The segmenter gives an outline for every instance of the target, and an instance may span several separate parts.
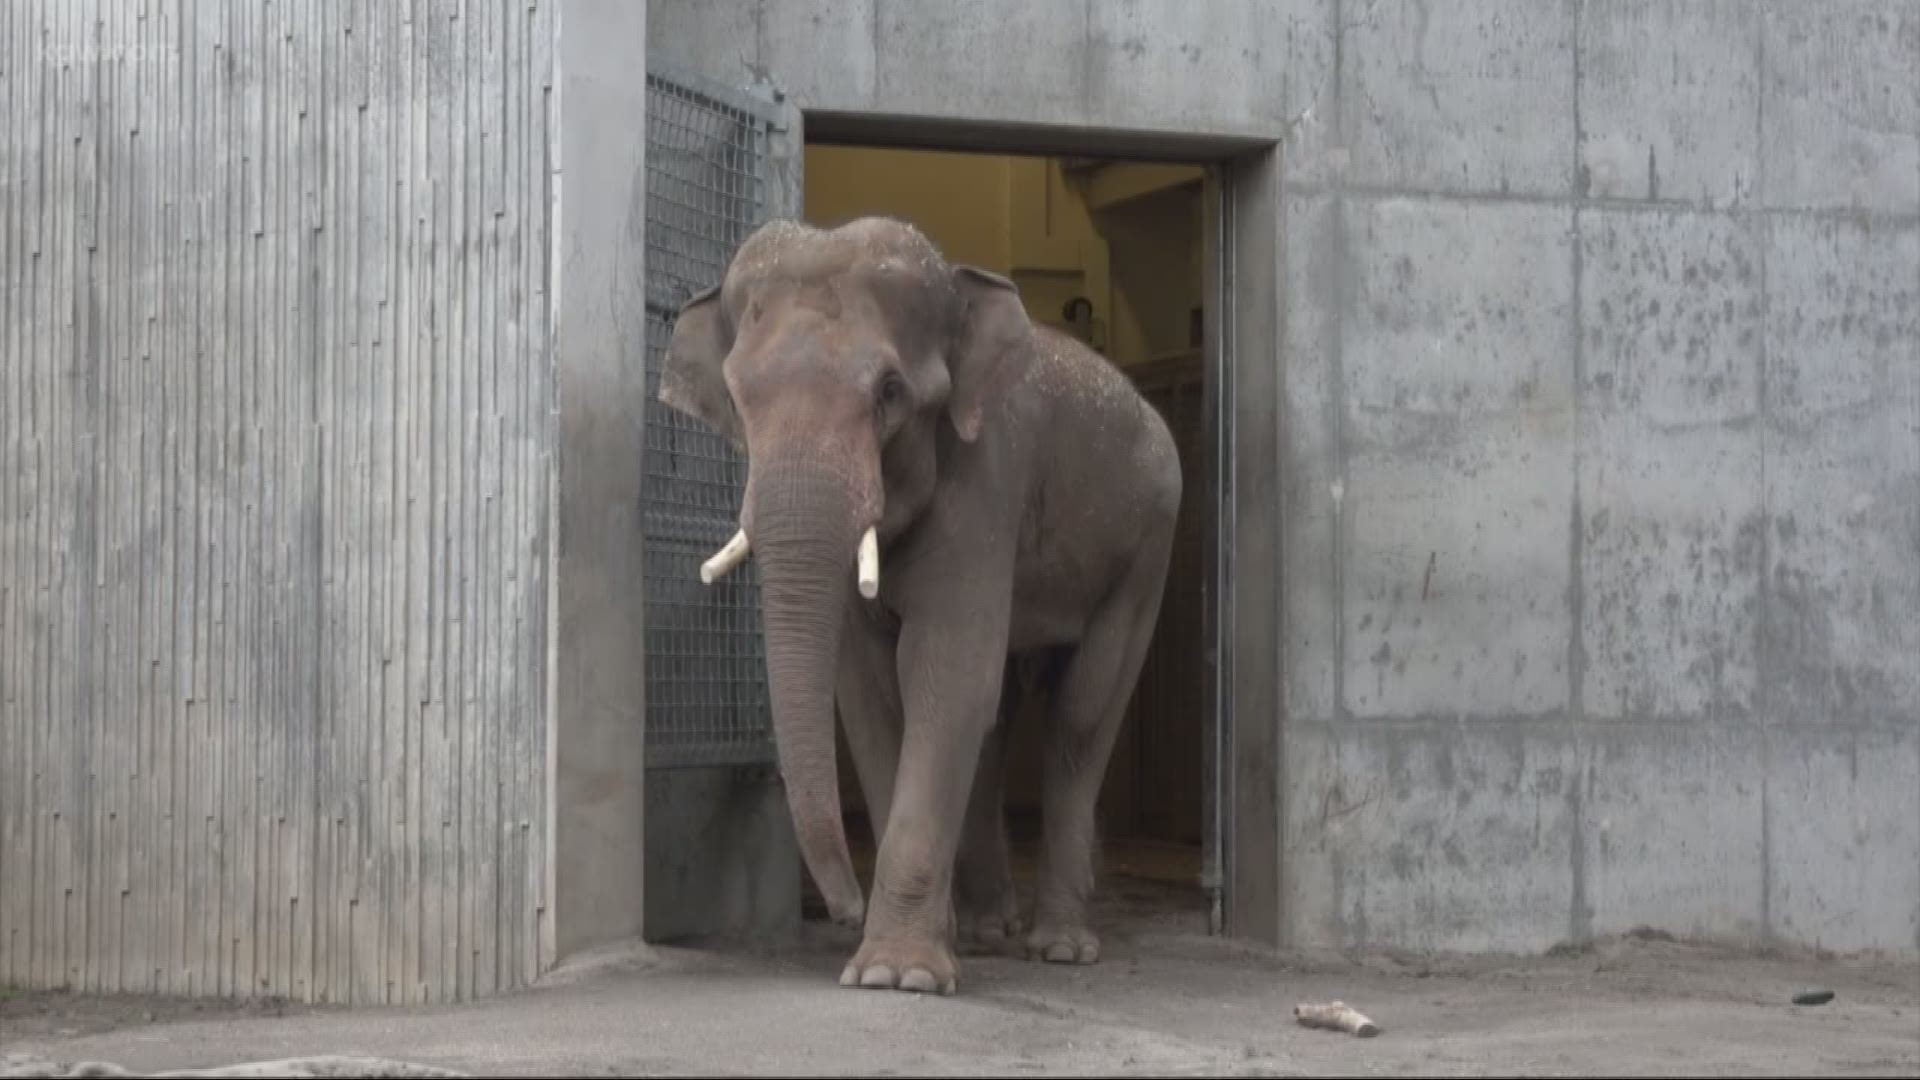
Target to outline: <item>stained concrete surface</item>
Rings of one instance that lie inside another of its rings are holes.
[[[564,968],[532,990],[476,1005],[378,1010],[275,1005],[234,1008],[156,999],[21,995],[0,1000],[0,1048],[57,1061],[104,1060],[138,1070],[198,1067],[327,1053],[367,1055],[488,1075],[1368,1075],[1913,1075],[1920,1067],[1920,965],[1761,955],[1631,935],[1540,958],[1280,955],[1205,936],[1203,915],[1191,888],[1116,874],[1099,907],[1108,959],[1089,969],[1062,968],[976,954],[964,957],[960,992],[953,999],[840,989],[834,982],[853,940],[812,923],[790,947],[608,950]],[[1385,1029],[1370,1040],[1298,1027],[1290,1018],[1293,1004],[1340,998],[1363,1010]],[[1813,985],[1837,992],[1825,1007],[1794,1007],[1791,995]]]
[[[816,119],[888,113],[902,130],[1062,125],[1056,129],[1276,140],[1281,183],[1267,190],[1234,172],[1236,252],[1279,234],[1277,266],[1234,265],[1236,438],[1249,440],[1275,401],[1277,452],[1239,448],[1235,619],[1256,636],[1239,644],[1238,688],[1273,675],[1284,722],[1251,738],[1269,710],[1236,704],[1237,793],[1275,792],[1282,811],[1241,805],[1235,823],[1242,920],[1275,923],[1283,941],[1302,946],[1536,950],[1647,925],[1683,935],[1920,955],[1920,562],[1920,5],[1913,0],[1459,0],[1451,4],[1349,0],[1214,0],[1203,24],[1172,0],[1104,0],[1091,6],[978,0],[964,20],[908,0],[653,0],[648,33],[715,79],[772,79]],[[1267,595],[1281,631],[1273,649],[1257,631]],[[1263,877],[1267,851],[1286,869],[1274,888]],[[1273,513],[1276,541],[1248,528]],[[1272,317],[1276,349],[1253,319]]]

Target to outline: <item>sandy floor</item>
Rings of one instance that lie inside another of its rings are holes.
[[[1199,894],[1163,871],[1186,856],[1162,855],[1111,859],[1099,917],[1108,959],[1089,969],[1062,968],[991,956],[966,956],[959,996],[945,999],[837,988],[834,979],[854,944],[852,937],[812,924],[800,942],[776,950],[619,949],[571,965],[529,992],[468,1006],[374,1011],[269,1004],[235,1007],[165,1000],[16,994],[0,997],[0,1049],[59,1061],[106,1060],[142,1071],[333,1053],[363,1054],[497,1075],[999,1074],[1146,1075],[1920,1075],[1920,965],[1765,957],[1644,937],[1605,942],[1583,952],[1540,958],[1348,958],[1269,954],[1205,936]],[[1298,1027],[1290,1017],[1295,1002],[1343,998],[1382,1024],[1383,1034],[1366,1040]],[[1790,996],[1813,985],[1836,991],[1824,1007],[1794,1007]]]

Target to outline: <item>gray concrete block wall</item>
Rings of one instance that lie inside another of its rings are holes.
[[[1524,0],[1476,0],[1471,4],[1443,6],[1412,2],[1340,5],[1342,63],[1337,84],[1344,145],[1352,152],[1348,182],[1393,190],[1547,196],[1567,192],[1573,179],[1573,160],[1566,151],[1574,132],[1573,84],[1574,4]]]
[[[1172,3],[972,4],[962,26],[937,3],[873,0],[653,2],[652,34],[721,79],[768,74],[808,110],[1283,139],[1279,291],[1282,432],[1283,923],[1296,944],[1530,950],[1641,925],[1742,940],[1920,952],[1920,406],[1920,5],[1911,0],[1461,0],[1237,0],[1215,3],[1197,30]]]
[[[1576,34],[1581,67],[1578,167],[1586,194],[1595,198],[1677,202],[1694,206],[1726,207],[1752,199],[1759,172],[1761,36],[1767,8],[1747,0],[1698,0],[1680,5],[1669,0],[1622,0],[1603,18],[1582,18]]]
[[[803,110],[1260,137],[1274,133],[1294,115],[1289,107],[1310,97],[1301,88],[1330,63],[1330,7],[1322,0],[1234,0],[1210,5],[1206,20],[1196,20],[1179,0],[1105,0],[1090,4],[993,2],[956,5],[920,0],[648,0],[649,35],[688,67],[726,83],[745,86],[762,73],[773,77]]]
[[[769,767],[721,767],[652,769],[646,773],[644,931],[648,942],[668,943],[782,939],[796,931],[800,925],[804,871],[784,791]]]
[[[1342,218],[1347,294],[1339,350],[1343,420],[1338,475],[1344,478],[1341,621],[1346,647],[1336,658],[1341,707],[1355,717],[1408,718],[1430,716],[1540,717],[1565,711],[1570,624],[1568,478],[1573,470],[1571,405],[1574,385],[1567,316],[1574,303],[1571,230],[1566,214],[1542,205],[1503,207],[1461,201],[1387,198],[1348,200]]]
[[[1763,176],[1761,204],[1774,209],[1858,208],[1901,214],[1920,212],[1920,89],[1914,82],[1920,67],[1920,7],[1909,0],[1795,0],[1764,5],[1761,57],[1760,136]]]
[[[1581,493],[1582,523],[1584,706],[1589,717],[1753,717],[1756,700],[1763,450],[1758,349],[1764,330],[1761,283],[1762,241],[1752,223],[1731,216],[1693,212],[1608,209],[1579,215],[1583,283],[1578,327],[1583,340]]]
[[[1761,642],[1766,685],[1783,720],[1910,724],[1920,687],[1920,502],[1920,475],[1913,438],[1920,386],[1914,351],[1920,342],[1920,227],[1902,224],[1798,217],[1769,222],[1768,275],[1779,298],[1769,305],[1765,375],[1769,405],[1765,431],[1769,460],[1765,489],[1770,512],[1769,621]]]
[[[1287,226],[1290,319],[1312,329],[1290,351],[1288,412],[1289,552],[1286,916],[1300,943],[1527,950],[1646,925],[1692,935],[1913,953],[1920,938],[1920,646],[1912,587],[1920,566],[1920,442],[1912,387],[1920,377],[1920,254],[1914,201],[1915,4],[1683,3],[1456,4],[1443,29],[1423,21],[1420,5],[1343,3],[1336,98],[1295,171]]]

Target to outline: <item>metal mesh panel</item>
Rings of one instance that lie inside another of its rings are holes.
[[[720,280],[732,251],[761,220],[766,208],[767,124],[747,100],[728,102],[723,91],[691,88],[657,74],[648,75],[646,439],[643,527],[645,531],[647,750],[650,767],[766,762],[773,757],[760,620],[759,585],[752,560],[710,587],[699,582],[699,566],[734,534],[746,470],[745,460],[714,430],[657,401],[661,365],[676,310],[693,293]]]

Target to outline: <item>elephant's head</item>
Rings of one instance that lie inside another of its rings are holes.
[[[937,446],[945,439],[973,442],[1021,367],[1029,325],[1015,286],[995,273],[947,263],[921,233],[901,221],[866,217],[830,231],[781,220],[762,226],[739,247],[722,283],[689,299],[679,314],[666,355],[659,398],[718,430],[747,454],[749,470],[738,535],[702,569],[708,581],[752,554],[759,560],[775,735],[795,826],[807,865],[837,921],[859,923],[864,904],[847,850],[836,771],[832,697],[841,624],[856,568],[864,596],[878,594],[879,540],[896,534],[924,507],[937,481]]]

